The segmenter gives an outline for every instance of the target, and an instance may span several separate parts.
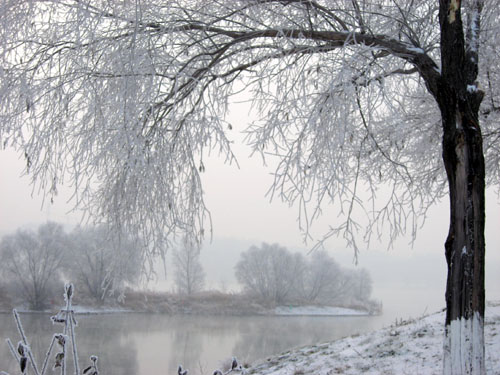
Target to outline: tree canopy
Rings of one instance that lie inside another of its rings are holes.
[[[75,228],[69,236],[72,243],[68,247],[69,259],[64,271],[66,278],[79,288],[80,292],[93,298],[96,302],[104,303],[107,297],[115,294],[118,300],[123,298],[125,288],[138,282],[142,269],[142,260],[140,256],[140,241],[136,241],[124,233],[118,234],[111,232],[104,226],[97,227]]]
[[[200,253],[201,249],[188,237],[184,237],[178,247],[173,250],[172,254],[174,270],[175,286],[178,293],[188,296],[201,292],[205,285],[205,272],[200,261]]]
[[[56,194],[58,186],[69,178],[75,188],[74,203],[92,214],[145,232],[144,238],[164,239],[164,235],[178,230],[201,234],[210,228],[200,181],[205,155],[218,151],[229,161],[233,160],[227,133],[231,125],[223,120],[233,94],[244,87],[260,116],[247,130],[252,149],[266,158],[278,156],[272,195],[299,205],[302,230],[306,230],[326,202],[333,202],[346,216],[342,226],[332,226],[332,233],[341,234],[353,245],[359,230],[367,238],[387,223],[391,239],[407,230],[414,232],[428,206],[447,193],[446,178],[440,156],[441,127],[439,109],[432,97],[440,72],[439,5],[434,1],[387,2],[303,1],[254,1],[86,2],[82,1],[3,3],[1,22],[0,117],[4,125],[0,134],[3,144],[15,146],[25,154],[28,174],[49,194]],[[489,181],[498,182],[498,92],[498,11],[495,1],[467,1],[462,10],[469,26],[474,22],[476,4],[482,5],[481,32],[473,42],[480,57],[479,81],[485,94],[481,112]],[[372,192],[372,202],[359,201],[360,189]],[[390,193],[376,201],[378,187],[390,186]],[[370,217],[366,231],[358,226],[359,218]]]

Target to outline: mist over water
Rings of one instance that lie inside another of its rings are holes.
[[[345,249],[341,243],[331,243],[327,248],[331,256],[343,266],[348,268],[363,267],[369,271],[373,280],[373,297],[383,303],[383,315],[375,317],[233,317],[177,316],[138,314],[126,314],[78,317],[77,339],[83,367],[91,354],[99,355],[99,366],[102,374],[174,374],[179,364],[191,370],[190,375],[211,372],[220,365],[220,361],[236,355],[241,362],[251,362],[295,347],[329,341],[345,336],[374,330],[394,323],[396,319],[406,319],[437,311],[445,306],[444,294],[446,278],[446,268],[443,245],[447,231],[447,207],[440,205],[429,214],[430,219],[419,233],[412,251],[407,239],[395,244],[393,250],[364,251],[360,254],[358,267],[353,264],[353,249]],[[257,210],[253,199],[241,192],[239,187],[228,184],[240,200],[252,206],[241,208],[229,201],[227,193],[222,190],[224,210],[217,212],[216,204],[212,204],[216,235],[221,235],[205,245],[201,253],[202,262],[207,274],[207,288],[231,292],[238,289],[234,276],[234,267],[241,253],[253,245],[259,245],[262,241],[279,243],[290,250],[307,252],[307,247],[294,238],[296,211],[284,210],[279,217],[270,215],[269,211]],[[0,184],[0,207],[1,234],[8,234],[21,225],[35,226],[47,220],[69,223],[71,227],[79,223],[79,218],[68,219],[66,208],[58,209],[56,205],[48,205],[40,214],[40,203],[28,200],[32,190],[19,182],[18,176],[22,168],[16,158],[7,162],[0,158],[6,181],[17,181],[15,186]],[[500,235],[498,228],[498,198],[490,194],[487,209],[486,296],[488,300],[500,300],[500,282],[498,246]],[[43,358],[53,333],[61,327],[52,326],[46,314],[22,315],[24,326],[37,358]],[[11,314],[0,314],[0,339],[11,338],[16,345],[18,337]],[[18,368],[12,360],[5,343],[0,342],[0,370],[18,374]],[[172,267],[167,266],[167,277],[151,287],[171,291]],[[252,176],[246,184],[248,190],[254,190],[256,178]],[[213,189],[220,192],[220,178]],[[236,172],[248,177],[248,171]],[[239,230],[234,226],[239,223],[243,229]],[[159,275],[164,274],[160,266]],[[222,237],[231,235],[237,238]]]
[[[241,364],[254,362],[274,354],[278,354],[292,348],[321,343],[354,334],[371,331],[384,325],[384,318],[379,316],[365,317],[303,317],[249,316],[174,316],[155,314],[135,314],[78,315],[77,339],[79,356],[82,366],[86,366],[90,355],[98,355],[100,372],[108,375],[175,374],[179,364],[189,369],[191,374],[210,373],[221,366],[221,362],[236,356]],[[53,334],[62,326],[52,326],[47,314],[23,314],[21,318],[28,338],[38,361],[44,356]],[[0,314],[1,338],[9,337],[17,344],[18,336],[11,314]],[[17,367],[5,344],[0,347],[0,370],[16,373]]]

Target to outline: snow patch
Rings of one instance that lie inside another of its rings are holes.
[[[467,92],[472,93],[477,92],[478,90],[477,86],[475,85],[467,85]]]
[[[104,314],[125,313],[132,312],[134,311],[130,310],[120,308],[106,307],[100,308],[96,308],[85,306],[72,306],[73,310],[75,314]]]
[[[413,46],[409,46],[405,48],[408,50],[408,51],[417,53],[422,54],[424,53],[424,50],[421,48]]]
[[[482,317],[476,311],[471,319],[462,318],[453,320],[446,328],[446,333],[444,345],[444,374],[466,374],[471,373],[484,374],[486,370],[480,366],[483,362],[484,354],[484,338],[481,334],[481,328],[483,325]]]
[[[275,315],[288,315],[292,316],[301,315],[328,316],[362,316],[371,315],[365,311],[346,308],[339,307],[325,306],[277,306],[274,311]]]

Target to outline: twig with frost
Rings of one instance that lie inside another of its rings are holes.
[[[54,369],[61,368],[61,375],[66,375],[66,345],[70,339],[72,346],[73,362],[75,371],[75,375],[80,375],[80,370],[76,340],[75,328],[77,324],[72,307],[72,300],[74,288],[72,284],[66,284],[64,296],[66,304],[65,308],[60,310],[57,314],[51,317],[52,322],[64,324],[63,333],[54,334],[47,350],[40,372],[37,366],[32,353],[18,313],[14,308],[13,314],[21,340],[18,344],[17,350],[10,339],[6,340],[7,344],[12,355],[15,360],[19,365],[22,374],[26,374],[29,360],[35,375],[45,375],[55,342],[61,348],[54,357]],[[83,371],[83,375],[98,375],[97,361],[98,357],[93,355],[90,358],[92,364]],[[0,375],[10,375],[7,373],[0,370]]]
[[[22,341],[18,345],[18,351],[20,355],[19,362],[21,367],[21,371],[24,373],[24,368],[25,370],[27,358],[29,358],[32,367],[36,375],[40,375],[27,340],[24,330],[21,323],[20,318],[16,309],[14,309],[13,312],[14,318],[16,322],[17,329],[21,337]],[[29,357],[24,357],[26,353]]]
[[[18,343],[18,348],[17,350],[20,356],[20,358],[19,363],[22,374],[24,374],[26,373],[28,357],[27,359],[26,355],[29,351],[28,347],[21,342]]]
[[[76,342],[76,336],[73,328],[77,325],[76,319],[74,317],[74,311],[72,310],[73,284],[66,284],[64,297],[66,302],[66,308],[63,312],[65,316],[64,323],[65,324],[64,331],[64,335],[68,335],[69,330],[69,336],[71,340],[72,346],[73,355],[74,363],[75,375],[79,375],[80,373]],[[65,369],[66,366],[66,347],[67,346],[63,345],[63,360],[62,364]]]
[[[10,339],[7,339],[6,341],[9,347],[11,353],[17,362],[19,362],[19,356],[16,351]]]
[[[83,370],[83,374],[86,375],[98,375],[99,373],[98,369],[97,364],[98,357],[94,355],[93,354],[90,358],[92,365],[91,365]]]
[[[52,349],[58,335],[59,334],[54,334],[51,342],[48,349],[43,362],[42,367],[41,374],[44,375],[45,373],[45,372]]]
[[[228,370],[224,372],[220,370],[215,370],[213,374],[214,375],[227,375],[233,372],[241,372],[243,375],[244,371],[244,368],[240,365],[239,365],[237,360],[236,357],[232,357],[230,365]]]
[[[178,372],[177,370],[178,375],[186,375],[188,374],[188,370],[187,369],[183,369],[181,364],[180,366],[179,364],[178,368]]]

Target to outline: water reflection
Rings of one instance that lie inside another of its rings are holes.
[[[365,332],[380,327],[381,323],[379,317],[280,317],[258,316],[237,317],[229,316],[177,316],[142,314],[114,314],[112,315],[100,315],[78,316],[77,339],[82,366],[86,366],[90,355],[95,354],[99,356],[99,366],[101,373],[109,375],[176,374],[177,365],[181,364],[190,370],[190,374],[211,373],[221,365],[221,361],[236,355],[241,362],[252,362],[258,359],[282,352],[290,348],[328,341],[356,333]],[[27,334],[36,357],[40,362],[54,333],[62,327],[50,324],[48,315],[36,314],[24,314],[22,320]],[[10,337],[16,345],[19,340],[12,315],[2,314],[0,318],[0,339]],[[0,370],[17,374],[17,366],[11,358],[6,345],[0,342]]]
[[[96,354],[99,358],[98,365],[101,373],[113,375],[124,374],[138,374],[137,355],[137,350],[134,344],[133,335],[128,333],[127,322],[120,319],[120,315],[116,315],[117,319],[110,315],[95,315],[91,316],[77,317],[79,324],[77,334],[78,352],[83,369],[90,364],[89,357]]]
[[[84,368],[90,364],[90,356],[96,354],[99,358],[98,365],[102,373],[113,375],[124,374],[138,374],[137,352],[133,342],[133,336],[127,338],[125,323],[119,319],[110,321],[110,316],[77,316],[78,324],[76,332],[80,365]],[[54,333],[62,332],[62,325],[53,325],[47,314],[21,314],[21,320],[38,366],[40,368],[51,341]],[[20,338],[15,326],[14,320],[10,314],[1,314],[0,319],[0,334],[2,339],[10,338],[16,347]],[[5,371],[14,374],[19,373],[19,369],[3,340],[2,341],[0,351],[0,371]],[[68,374],[73,373],[73,364],[71,355],[68,359]],[[57,348],[54,348],[48,365],[53,366]]]

